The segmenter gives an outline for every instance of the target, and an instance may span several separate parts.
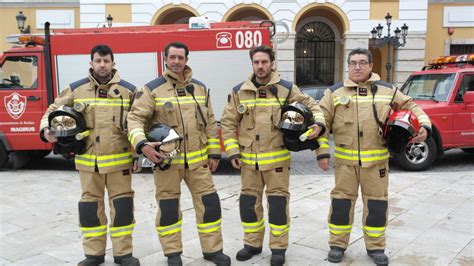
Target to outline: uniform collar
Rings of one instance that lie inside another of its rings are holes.
[[[254,82],[253,84],[252,80],[255,76],[253,73],[244,83],[242,87],[242,90],[249,90],[256,91],[259,89],[265,89],[270,88],[275,84],[276,84],[280,81],[280,77],[278,72],[276,71],[272,71],[270,75],[271,75],[270,79],[268,83],[260,86],[259,88],[255,87]]]
[[[110,80],[105,84],[100,84],[94,77],[92,73],[92,69],[89,69],[88,77],[90,81],[90,85],[89,89],[91,90],[97,88],[107,89],[109,88],[113,85],[119,83],[120,81],[121,80],[117,70],[115,69],[112,70],[112,79]]]
[[[166,69],[163,73],[163,77],[169,82],[174,85],[171,87],[167,89],[170,90],[177,86],[176,85],[176,84],[184,86],[186,84],[190,83],[192,78],[192,69],[188,66],[186,64],[184,71],[184,80],[179,77],[179,76],[168,69]]]
[[[344,87],[367,87],[374,83],[376,81],[380,80],[380,76],[377,74],[373,72],[372,72],[368,80],[364,82],[361,83],[357,83],[353,81],[348,78],[344,81]]]

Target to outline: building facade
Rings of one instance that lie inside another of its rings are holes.
[[[41,32],[45,19],[53,20],[52,27],[103,27],[106,23],[105,18],[110,14],[113,18],[113,26],[130,26],[187,23],[190,17],[203,16],[214,22],[249,20],[272,20],[278,22],[276,42],[277,56],[277,66],[282,78],[293,81],[300,86],[329,86],[344,79],[347,75],[346,57],[351,49],[361,47],[370,49],[374,56],[374,71],[380,74],[383,79],[387,76],[386,64],[387,60],[392,63],[390,74],[391,81],[397,85],[401,85],[411,72],[421,69],[432,57],[460,53],[474,52],[474,5],[473,1],[399,0],[268,0],[180,1],[136,0],[28,1],[0,1],[0,9],[3,15],[0,19],[7,29],[2,29],[4,35],[17,33],[15,15],[21,10],[28,16],[28,20],[33,32]],[[405,46],[396,48],[375,47],[370,39],[370,31],[380,23],[384,27],[382,35],[387,35],[387,27],[385,17],[388,13],[392,15],[391,32],[405,24],[409,27]],[[2,43],[3,50],[9,45]]]

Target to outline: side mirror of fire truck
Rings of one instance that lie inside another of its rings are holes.
[[[465,91],[464,98],[463,102],[468,105],[470,105],[474,104],[474,91],[467,91],[466,93]]]

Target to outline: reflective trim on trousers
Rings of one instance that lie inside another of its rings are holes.
[[[261,219],[260,221],[248,223],[244,222],[241,222],[242,225],[245,233],[253,233],[261,231],[264,231],[265,228],[264,219]]]
[[[92,227],[80,227],[80,229],[82,232],[83,237],[95,237],[102,236],[107,234],[107,225],[100,225],[102,226]]]
[[[180,220],[176,223],[168,226],[160,226],[156,227],[156,229],[159,235],[162,236],[173,234],[181,231],[182,220]]]
[[[363,226],[364,233],[369,236],[372,237],[379,237],[384,235],[386,227],[377,227]]]
[[[329,230],[332,234],[340,235],[341,234],[350,233],[352,229],[352,225],[335,225],[330,223],[328,224]]]
[[[131,235],[133,231],[134,227],[135,224],[131,224],[129,225],[117,227],[110,227],[110,236],[113,237],[117,237],[125,235]]]
[[[282,225],[277,225],[269,223],[270,227],[270,231],[274,236],[278,236],[290,230],[289,229],[290,224]]]
[[[221,227],[221,219],[217,220],[218,221],[207,223],[197,224],[197,228],[198,232],[203,233],[209,233],[214,232],[220,229]]]

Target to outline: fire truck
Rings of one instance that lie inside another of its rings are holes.
[[[405,152],[394,156],[395,159],[403,169],[413,171],[421,171],[426,169],[437,159],[441,158],[446,150],[450,149],[459,148],[468,153],[474,153],[474,53],[456,56],[444,56],[432,59],[429,64],[420,71],[413,72],[401,88],[404,93],[412,97],[423,109],[430,118],[432,123],[432,137],[421,143],[417,143],[408,146]]]
[[[116,66],[122,78],[138,87],[160,76],[164,69],[163,55],[165,46],[170,42],[177,41],[185,43],[190,49],[188,65],[193,69],[193,76],[206,84],[209,89],[217,120],[222,114],[230,89],[250,75],[252,70],[248,52],[250,48],[260,45],[272,45],[271,39],[275,32],[275,23],[268,21],[260,22],[237,22],[211,23],[209,28],[194,29],[189,25],[165,25],[109,28],[74,29],[49,29],[49,23],[45,23],[45,36],[22,35],[9,38],[17,45],[0,55],[0,168],[5,167],[11,158],[17,154],[39,157],[48,155],[52,149],[51,145],[40,140],[38,132],[41,117],[57,95],[71,83],[87,76],[89,67],[91,48],[98,44],[105,44],[111,47],[114,52]]]

